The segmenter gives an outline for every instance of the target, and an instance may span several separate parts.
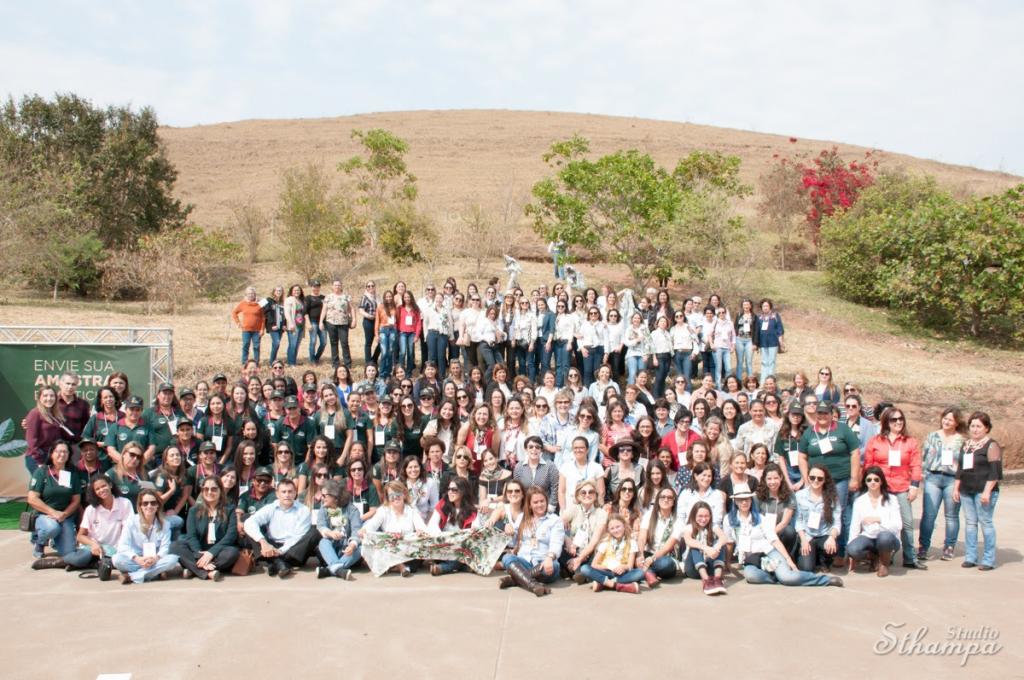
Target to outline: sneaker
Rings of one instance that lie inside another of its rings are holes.
[[[828,585],[836,587],[844,587],[844,582],[840,577],[836,576],[830,576]]]
[[[327,567],[321,565],[316,568],[317,579],[322,579],[327,578],[333,575]]]
[[[712,583],[712,590],[711,594],[716,595],[722,595],[727,594],[727,591],[723,581],[723,577],[713,577],[710,579]]]
[[[191,570],[185,570],[183,573],[183,578],[187,580],[192,579],[196,576],[195,575]]]
[[[413,576],[413,572],[409,566],[403,565],[401,571],[401,577],[406,578]]]
[[[978,567],[979,571],[990,571],[994,569],[994,566],[988,565],[981,565]]]
[[[640,588],[638,583],[634,582],[626,584],[618,583],[615,586],[615,591],[632,594],[640,594]]]
[[[954,547],[944,547],[942,551],[941,560],[944,561],[949,561],[953,559],[954,555]]]
[[[219,582],[223,580],[223,573],[217,570],[214,570],[208,573],[208,579],[215,582]]]
[[[349,581],[353,580],[351,570],[347,569],[339,569],[334,575],[334,576],[343,580]]]
[[[928,557],[928,549],[919,546],[916,556],[916,560],[919,562],[927,561]]]
[[[704,594],[710,596],[715,594],[716,587],[714,584],[715,579],[711,578],[702,579],[703,587],[702,585],[702,590]]]
[[[961,564],[962,569],[963,568],[973,568],[977,566],[976,563],[966,561]]]
[[[35,570],[62,568],[66,566],[63,558],[56,556],[37,558],[30,567]]]

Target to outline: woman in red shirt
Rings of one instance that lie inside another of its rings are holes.
[[[406,290],[402,296],[402,304],[397,311],[397,325],[399,333],[399,362],[405,369],[407,375],[411,377],[415,367],[414,351],[417,338],[421,335],[422,321],[421,314],[414,297],[410,291]]]

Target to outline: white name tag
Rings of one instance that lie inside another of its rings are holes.
[[[797,469],[799,466],[799,449],[790,449],[788,453],[788,460],[790,468]]]
[[[328,438],[333,440],[335,436],[335,427],[332,423],[324,426],[324,436]]]
[[[738,536],[737,547],[738,552],[743,554],[751,552],[751,536],[747,533],[742,533]]]
[[[249,488],[247,485],[240,485],[239,488],[239,494],[241,495],[247,493],[247,492]]]
[[[773,532],[776,530],[777,520],[778,522],[776,513],[764,513],[764,522],[771,528]]]
[[[810,511],[807,522],[808,528],[813,530],[817,530],[820,526],[821,522],[821,511]]]
[[[216,524],[211,520],[208,524],[206,540],[207,543],[215,543],[217,539],[216,536]]]
[[[944,447],[941,451],[941,458],[940,462],[942,466],[952,466],[954,458],[952,448]]]
[[[151,557],[156,556],[156,544],[153,542],[143,542],[143,557]]]
[[[742,332],[748,334],[750,331],[750,323],[748,322],[744,322],[742,326]]]
[[[769,322],[767,321],[762,321],[761,326],[761,331],[765,333],[768,329]]]
[[[311,522],[313,526],[318,526],[319,517],[319,513],[318,511],[314,511],[311,515]]]
[[[361,517],[365,512],[364,507],[365,503],[362,501],[354,501],[353,504],[356,508]]]
[[[385,433],[383,430],[377,429],[374,434],[374,442],[375,446],[383,446],[385,443]]]
[[[819,449],[821,454],[825,455],[832,452],[833,448],[831,441],[827,436],[823,439],[819,439]]]
[[[215,448],[218,452],[222,450],[223,444],[223,435],[213,435],[211,438],[212,443],[213,443]]]
[[[71,472],[67,470],[60,470],[58,476],[58,485],[65,487],[70,487],[71,483]]]
[[[177,426],[177,422],[178,422],[176,418],[169,418],[167,421],[168,428],[172,433],[176,432]]]
[[[963,454],[962,469],[967,470],[973,469],[974,463],[974,452],[966,452]]]
[[[405,322],[404,322],[406,326],[411,326],[413,323],[413,315],[411,314],[406,314],[405,317]]]
[[[474,452],[480,456],[481,456],[483,452],[487,450],[486,444],[481,443],[477,443],[474,447]]]
[[[270,436],[273,437],[275,434],[275,424],[271,423],[268,426]]]
[[[888,465],[891,467],[897,467],[901,465],[901,451],[898,449],[894,449],[890,448],[888,452]]]

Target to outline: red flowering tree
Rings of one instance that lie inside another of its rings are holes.
[[[854,160],[847,162],[842,159],[836,146],[829,150],[824,150],[809,164],[802,164],[800,168],[802,172],[802,186],[807,195],[809,202],[806,218],[810,237],[817,248],[819,244],[821,224],[822,220],[840,210],[845,210],[854,204],[862,190],[874,183],[878,162],[872,156],[873,152],[866,152],[863,161]]]

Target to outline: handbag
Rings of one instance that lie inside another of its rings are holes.
[[[237,576],[246,576],[250,574],[253,568],[254,561],[253,552],[251,549],[244,548],[239,551],[239,556],[232,568],[231,573]]]
[[[27,510],[20,513],[19,520],[19,530],[26,532],[34,532],[36,528],[36,520],[38,516],[37,512],[33,510]]]

